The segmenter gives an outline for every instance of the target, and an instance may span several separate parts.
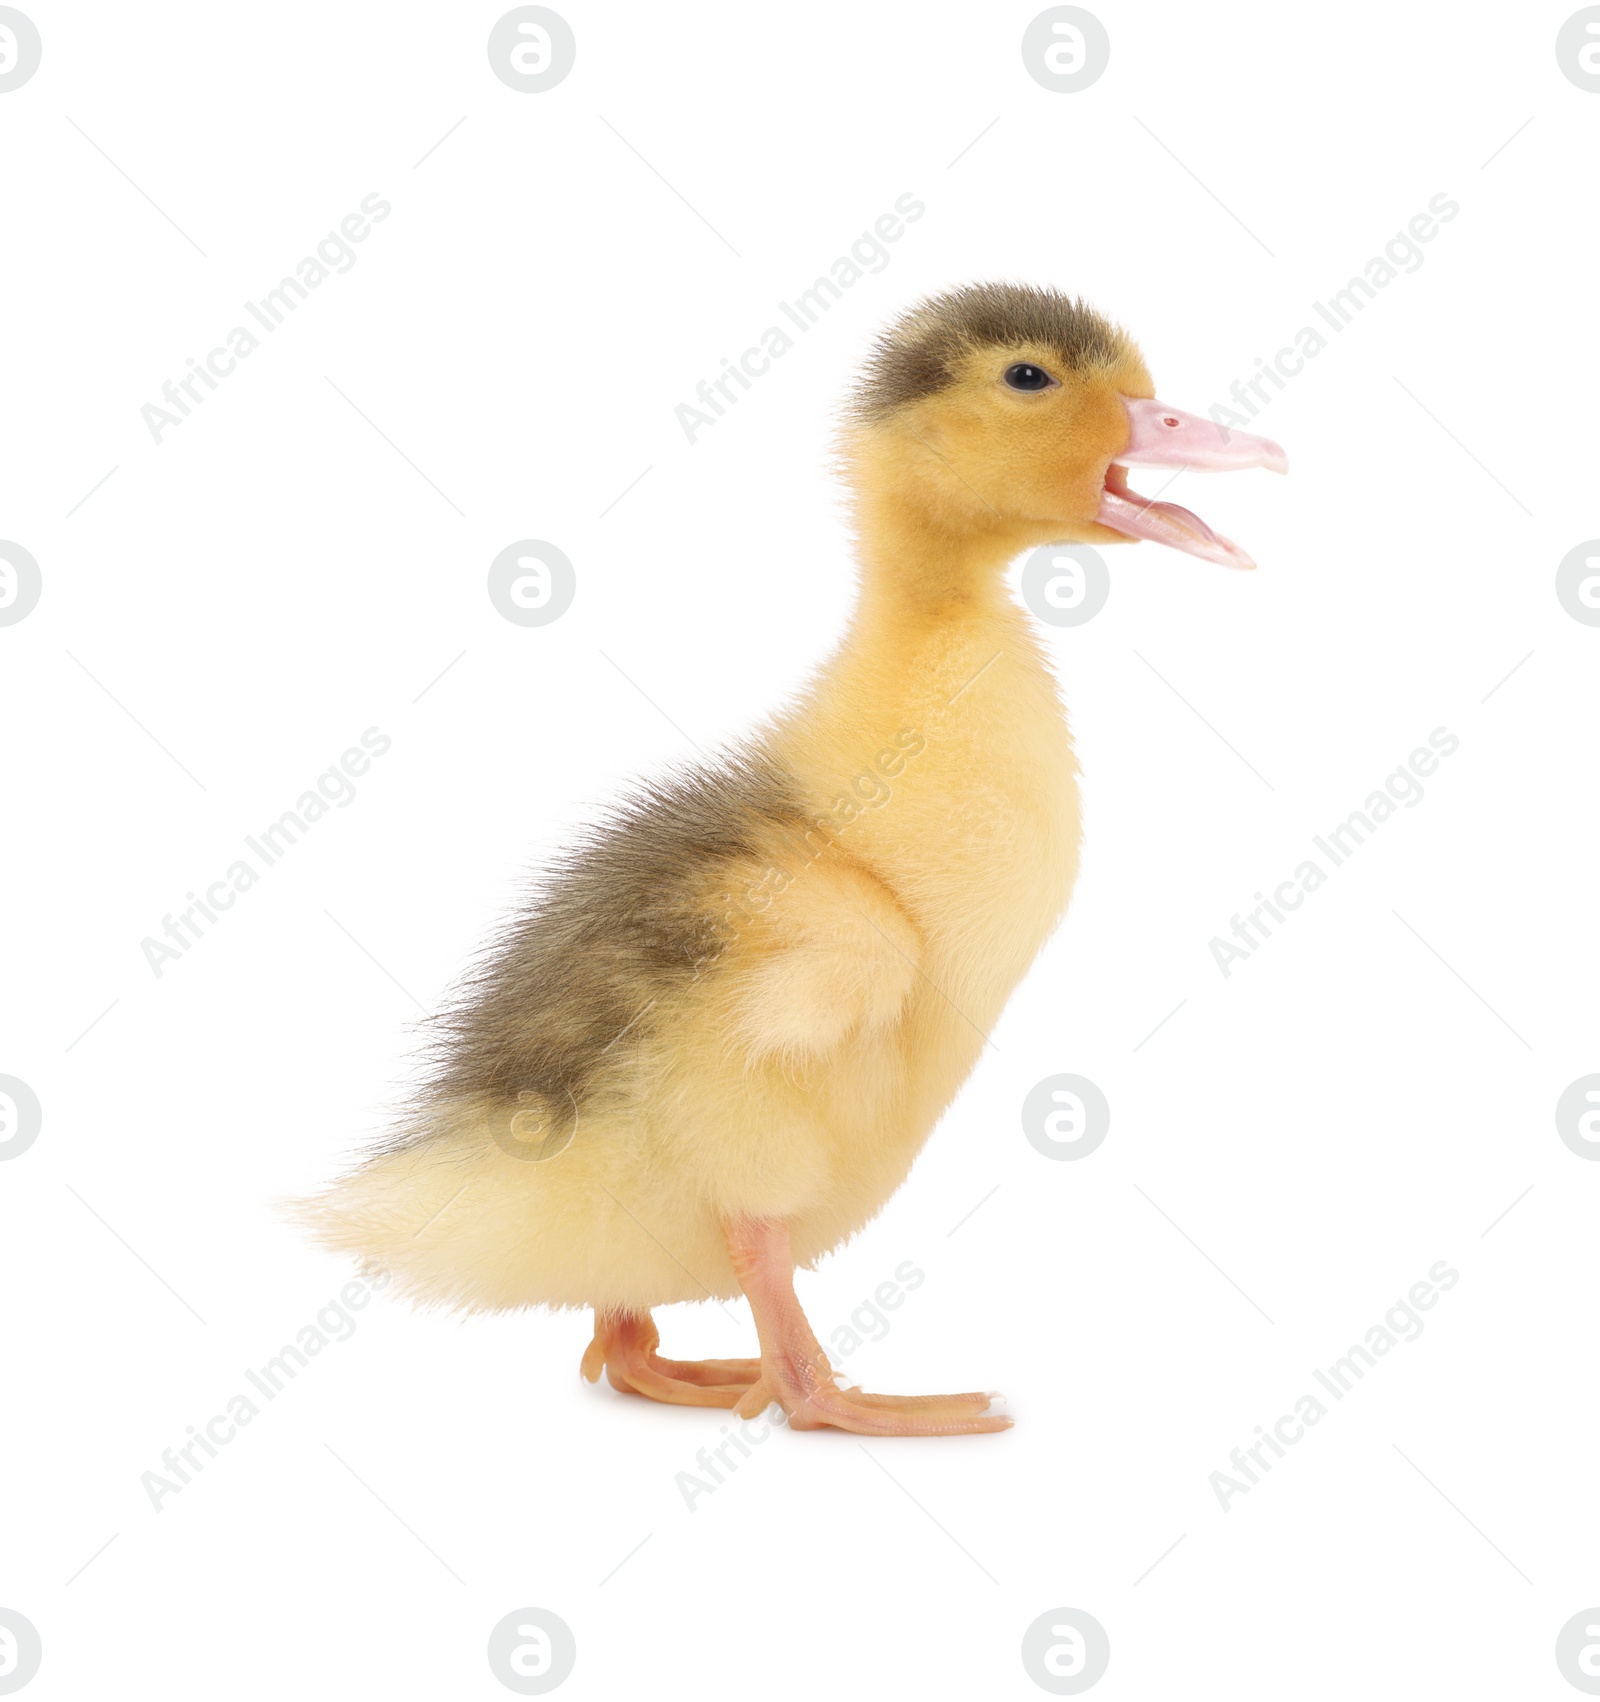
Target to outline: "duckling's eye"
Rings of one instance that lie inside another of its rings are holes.
[[[1003,378],[1008,387],[1025,392],[1039,391],[1052,386],[1056,382],[1048,372],[1034,364],[1024,362],[1011,365],[1004,371]]]

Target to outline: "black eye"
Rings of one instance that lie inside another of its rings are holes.
[[[1034,364],[1024,362],[1010,365],[1003,374],[1004,382],[1011,388],[1021,391],[1040,391],[1050,386],[1055,382],[1049,373]]]

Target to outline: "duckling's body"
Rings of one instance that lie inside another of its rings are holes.
[[[1072,752],[1053,682],[1019,612],[996,606],[984,618],[932,619],[896,634],[892,668],[871,628],[854,633],[803,704],[762,741],[795,812],[779,815],[746,768],[709,774],[708,794],[735,808],[762,843],[697,866],[703,912],[718,927],[652,975],[632,977],[638,1020],[573,1083],[576,1119],[563,1091],[519,1101],[516,1090],[449,1097],[425,1109],[428,1132],[362,1170],[338,1199],[339,1241],[379,1263],[416,1296],[477,1308],[549,1304],[630,1310],[739,1292],[721,1229],[728,1215],[780,1216],[789,1222],[797,1261],[808,1265],[869,1221],[895,1190],[977,1056],[1007,997],[1063,911],[1076,867],[1078,828]],[[543,1162],[531,1157],[548,1138],[560,1151]]]
[[[640,796],[565,863],[447,1016],[437,1083],[392,1144],[310,1208],[323,1239],[389,1271],[403,1293],[470,1309],[593,1306],[598,1327],[584,1370],[658,1399],[754,1410],[777,1398],[795,1423],[899,1434],[1001,1428],[983,1395],[904,1400],[838,1390],[793,1298],[790,1275],[860,1230],[893,1194],[974,1063],[1005,1002],[1063,913],[1077,873],[1079,822],[1075,759],[1056,686],[1025,617],[1004,591],[1002,567],[1023,547],[1063,536],[1108,537],[1093,517],[1112,457],[1130,443],[1123,398],[1149,396],[1149,380],[1132,346],[1086,310],[1042,292],[995,292],[960,324],[936,371],[925,344],[950,328],[937,303],[884,344],[849,451],[857,492],[863,591],[849,634],[802,699],[740,753]],[[756,1312],[762,1359],[687,1365],[657,1357],[650,1307],[744,1291]],[[987,390],[997,348],[1013,361],[1084,365],[1080,387],[1055,416]]]

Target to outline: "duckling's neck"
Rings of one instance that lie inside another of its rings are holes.
[[[898,495],[878,494],[858,498],[856,509],[861,586],[854,625],[858,635],[926,626],[946,627],[966,621],[981,622],[1013,607],[1005,588],[1004,567],[1030,540],[1016,524],[1001,519],[955,522]]]
[[[1048,725],[1049,768],[1066,736],[1054,680],[1027,616],[1007,590],[1006,564],[1021,551],[1040,542],[1041,523],[1019,522],[956,526],[919,503],[896,502],[879,493],[856,509],[860,587],[855,611],[843,640],[819,679],[815,704],[840,742],[832,757],[845,765],[857,760],[863,741],[913,728],[953,749],[960,744],[982,767],[994,742],[1013,742],[1020,723]],[[958,737],[947,733],[952,713],[967,727]],[[986,682],[981,702],[970,686],[981,676]]]

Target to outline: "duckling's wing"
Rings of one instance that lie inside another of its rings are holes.
[[[751,1058],[815,1058],[829,1053],[853,1035],[880,1032],[899,1019],[920,973],[924,947],[920,932],[890,889],[870,871],[834,850],[822,859],[782,871],[784,883],[774,892],[769,869],[765,907],[736,925],[720,977],[724,1019],[731,1041]]]

